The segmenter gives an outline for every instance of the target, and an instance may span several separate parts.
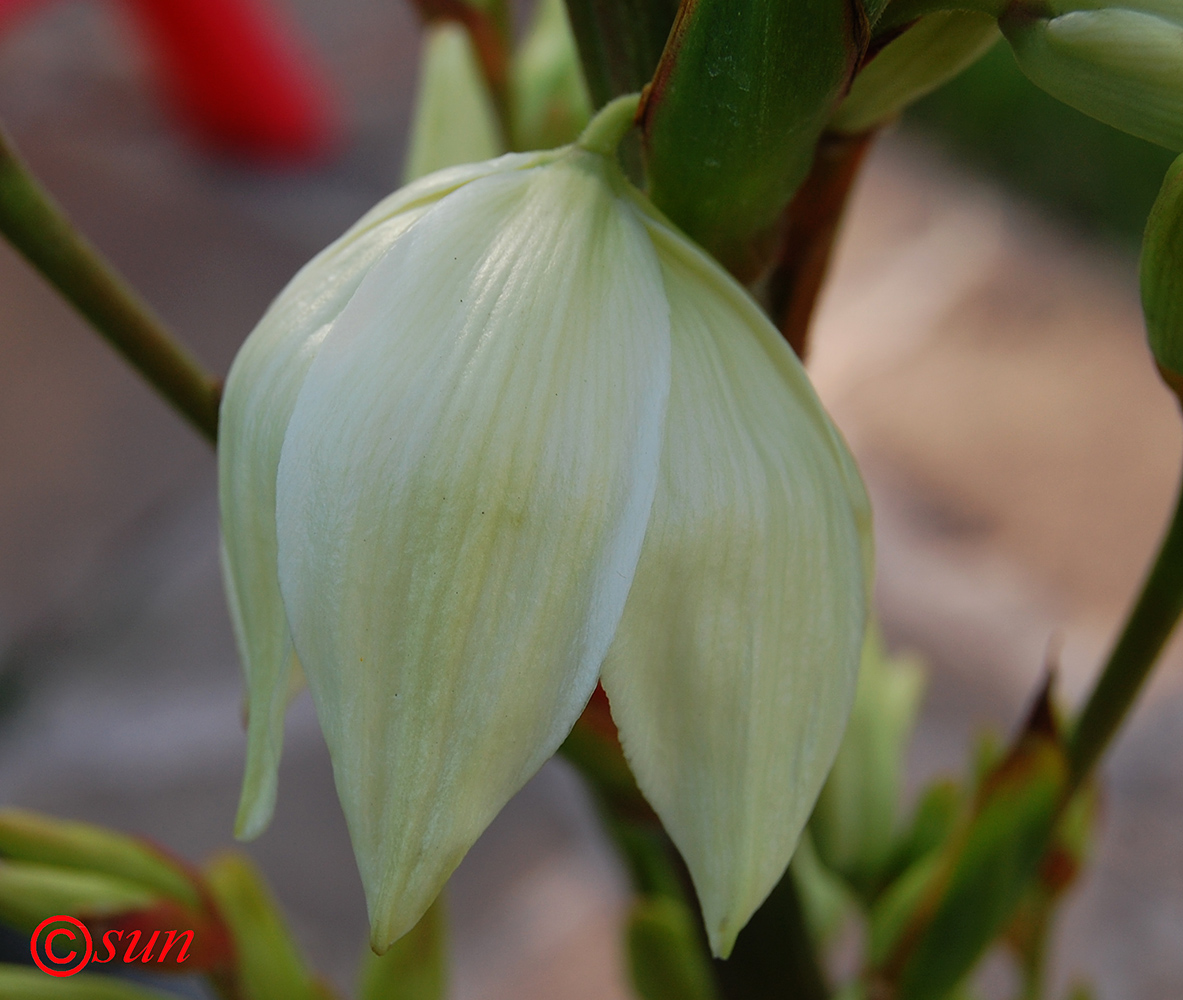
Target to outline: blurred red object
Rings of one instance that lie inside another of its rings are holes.
[[[332,150],[340,136],[341,126],[325,74],[313,56],[265,0],[122,0],[148,43],[153,56],[152,65],[166,97],[175,113],[203,143],[220,151],[270,162],[298,162],[320,159]],[[0,0],[0,31],[9,30],[21,16],[49,0]]]

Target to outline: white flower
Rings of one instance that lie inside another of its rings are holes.
[[[869,511],[854,465],[795,358],[746,293],[631,188],[600,143],[588,141],[559,151],[512,156],[433,174],[389,197],[293,278],[244,345],[226,382],[219,445],[226,581],[248,680],[248,762],[239,819],[240,836],[257,835],[273,809],[283,718],[299,655],[323,728],[364,885],[378,951],[412,927],[482,830],[563,741],[601,678],[637,781],[690,866],[714,951],[722,956],[783,872],[836,751],[853,695],[868,592]]]

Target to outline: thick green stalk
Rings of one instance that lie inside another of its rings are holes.
[[[1153,567],[1122,633],[1070,736],[1069,756],[1074,784],[1079,785],[1088,774],[1113,738],[1136,698],[1183,611],[1183,491],[1182,487],[1175,511]]]
[[[598,109],[616,97],[641,90],[651,79],[667,40],[678,6],[677,0],[566,0],[568,14],[594,108]]]
[[[216,442],[221,387],[171,335],[164,324],[74,227],[22,163],[5,134],[0,129],[0,232],[94,327],[118,351],[211,442]]]

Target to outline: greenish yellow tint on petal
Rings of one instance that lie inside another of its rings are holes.
[[[404,177],[409,182],[447,167],[492,159],[505,151],[495,108],[467,30],[454,21],[440,21],[425,28],[416,98]]]
[[[1111,126],[1176,151],[1183,151],[1183,26],[1150,14],[1122,9],[1074,11],[1049,20],[1005,19],[1000,22],[1022,70],[1031,80],[1054,97]]]
[[[630,763],[641,787],[687,862],[697,890],[713,953],[728,956],[738,933],[783,874],[837,750],[853,697],[866,611],[866,500],[851,462],[796,359],[750,298],[717,265],[682,237],[655,222],[650,224],[671,309],[671,391],[656,498],[635,580],[602,676]]]
[[[286,708],[296,665],[278,583],[275,526],[275,479],[282,442],[298,391],[325,334],[370,269],[400,235],[436,200],[474,178],[535,163],[538,157],[510,156],[489,163],[443,171],[398,191],[366,214],[357,224],[305,266],[282,291],[242,347],[229,373],[221,407],[218,454],[224,581],[247,685],[248,739],[246,771],[236,825],[237,836],[248,839],[262,833],[273,811]]]
[[[621,189],[624,181],[604,157],[571,150],[550,166],[481,178],[440,201],[375,264],[328,335],[302,387],[282,448],[277,497],[280,578],[297,648],[316,704],[367,895],[375,950],[381,952],[418,921],[478,834],[563,740],[592,691],[631,583],[653,497],[670,372],[668,308],[653,247]]]

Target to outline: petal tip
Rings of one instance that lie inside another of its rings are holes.
[[[721,960],[725,960],[730,957],[739,931],[728,928],[726,920],[712,926],[708,932],[710,950],[713,958]]]
[[[276,790],[273,786],[269,788],[251,788],[244,786],[235,820],[234,835],[237,840],[244,842],[252,841],[261,835],[268,827],[273,815],[276,798]]]

